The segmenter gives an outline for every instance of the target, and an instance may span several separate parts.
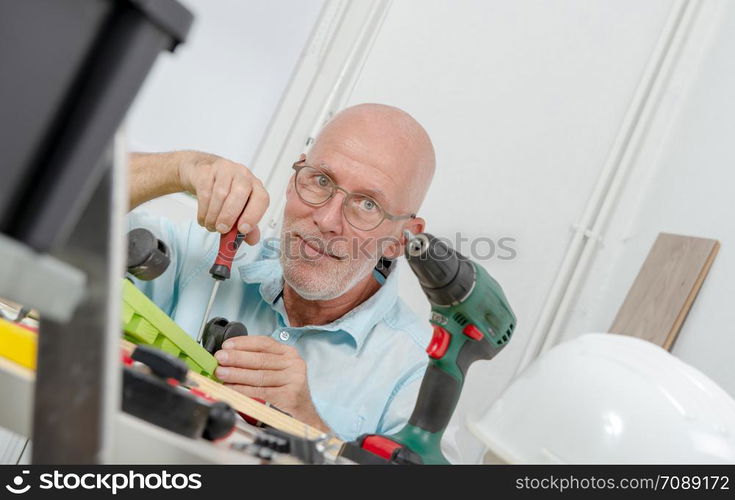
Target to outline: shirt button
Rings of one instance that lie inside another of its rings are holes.
[[[283,341],[288,341],[290,337],[290,334],[286,331],[281,331],[279,335],[279,338]]]

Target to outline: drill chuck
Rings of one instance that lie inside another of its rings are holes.
[[[476,279],[474,267],[469,260],[451,248],[448,244],[428,233],[421,233],[411,237],[407,243],[405,253],[406,258],[431,304],[437,306],[450,306],[462,302],[472,291]]]
[[[410,236],[406,249],[406,255],[415,258],[419,257],[427,252],[429,245],[429,239],[426,234],[411,235],[407,232]]]

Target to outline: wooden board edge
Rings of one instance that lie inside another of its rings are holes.
[[[662,347],[668,351],[671,351],[672,347],[689,312],[712,266],[721,246],[719,240],[713,240],[714,244],[707,258],[696,279],[690,292],[685,301],[684,305],[677,316],[671,330],[667,336],[665,341]]]

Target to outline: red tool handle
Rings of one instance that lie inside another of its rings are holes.
[[[235,226],[229,232],[221,236],[218,253],[215,261],[209,272],[214,279],[221,280],[229,279],[231,270],[232,262],[236,254],[238,249],[244,238],[243,234],[238,232]]]

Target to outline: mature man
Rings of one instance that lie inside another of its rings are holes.
[[[172,248],[172,263],[166,273],[154,281],[136,284],[192,336],[196,336],[212,285],[208,271],[216,255],[219,236],[235,226],[247,237],[240,253],[255,252],[255,258],[243,265],[234,264],[232,277],[221,286],[211,315],[245,323],[251,335],[228,340],[216,355],[219,365],[216,375],[229,386],[249,396],[265,399],[303,422],[350,440],[365,432],[389,433],[401,427],[410,415],[427,362],[424,350],[431,334],[426,318],[417,318],[397,296],[396,262],[386,280],[374,270],[380,259],[396,259],[403,254],[405,228],[414,233],[424,230],[425,221],[416,215],[428,189],[435,167],[434,149],[426,131],[407,113],[394,107],[365,103],[340,112],[323,128],[310,151],[298,159],[287,191],[279,249],[270,242],[260,243],[258,224],[270,201],[262,183],[244,166],[209,154],[190,152],[132,155],[130,188],[131,208],[161,195],[186,190],[198,198],[198,224],[176,226],[167,220],[136,212],[129,214],[130,227],[148,227]]]

